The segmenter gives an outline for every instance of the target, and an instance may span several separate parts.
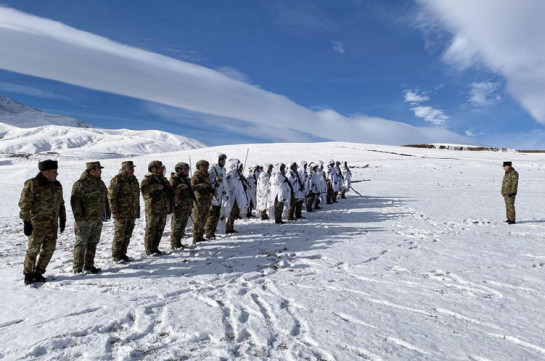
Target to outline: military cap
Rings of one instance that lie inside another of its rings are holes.
[[[58,169],[58,162],[53,160],[48,160],[50,159],[39,162],[38,167],[41,172],[49,170]]]
[[[189,169],[189,165],[187,163],[183,162],[180,162],[175,165],[175,170],[178,171],[180,169]]]
[[[153,160],[155,161],[151,161],[148,165],[148,171],[152,172],[151,171],[155,168],[164,166],[163,165],[162,162],[157,160]]]
[[[503,166],[512,166],[512,162],[510,161],[504,161],[503,164]]]
[[[226,154],[222,153],[218,153],[217,156],[218,160],[224,159],[224,161],[227,157]]]
[[[201,166],[209,167],[207,166],[209,166],[209,162],[205,160],[199,160],[196,164],[197,169]]]
[[[99,161],[95,161],[93,162],[87,162],[86,165],[86,169],[89,170],[97,168],[99,168],[101,169],[105,167],[102,167]]]
[[[134,166],[133,161],[126,161],[122,162],[122,168],[127,167],[135,167],[135,164]]]

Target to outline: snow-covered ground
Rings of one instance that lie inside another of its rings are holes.
[[[349,192],[348,198],[319,212],[304,214],[308,219],[283,225],[244,219],[234,224],[240,233],[160,257],[145,257],[143,250],[143,218],[138,222],[128,254],[136,260],[128,264],[113,264],[109,257],[114,224],[106,222],[95,263],[104,270],[101,275],[72,275],[73,219],[58,240],[58,248],[46,273],[50,281],[36,288],[23,285],[22,265],[27,244],[18,215],[17,202],[24,180],[36,174],[37,160],[8,159],[1,160],[0,196],[5,205],[0,210],[0,359],[173,360],[545,360],[545,214],[545,155],[538,154],[494,153],[405,148],[347,143],[249,145],[248,164],[294,160],[347,160],[352,167],[354,180],[370,179],[353,185],[364,197]],[[140,180],[150,159],[165,161],[170,172],[177,161],[212,159],[218,150],[245,161],[246,144],[193,150],[134,158]],[[505,215],[500,189],[503,160],[512,160],[521,177],[517,200],[518,224],[509,226],[503,222]],[[61,158],[59,171],[67,202],[71,186],[83,169],[84,162]],[[103,161],[105,183],[118,171],[121,159]],[[169,231],[167,227],[160,247],[167,251]]]

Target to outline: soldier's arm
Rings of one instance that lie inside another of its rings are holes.
[[[119,178],[115,177],[111,179],[110,185],[108,191],[108,203],[112,212],[116,217],[118,213],[117,203],[116,199],[117,200],[119,193],[119,188],[118,179]]]
[[[32,182],[30,181],[26,181],[22,190],[20,200],[18,204],[20,209],[20,215],[19,213],[20,218],[24,221],[31,221],[31,208],[33,199],[33,195]]]
[[[66,220],[66,212],[65,203],[63,195],[62,186],[59,185],[60,189],[61,200],[59,210],[59,219],[63,219]]]
[[[73,186],[70,201],[71,206],[74,217],[77,222],[83,218],[83,211],[81,205],[81,191],[80,186],[81,186],[79,182],[75,182]]]
[[[518,186],[518,174],[516,174],[512,177],[511,186],[511,194],[515,195],[517,194]]]

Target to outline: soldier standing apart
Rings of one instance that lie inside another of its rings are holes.
[[[24,263],[24,283],[28,285],[37,282],[45,282],[46,278],[43,275],[56,247],[57,229],[62,233],[66,224],[66,214],[61,183],[56,180],[58,173],[58,162],[51,160],[44,160],[38,164],[39,172],[37,176],[26,181],[23,188],[19,202],[20,216],[24,223],[24,234],[29,237],[28,247]],[[38,254],[39,259],[36,265]]]
[[[501,194],[504,198],[506,209],[506,214],[507,218],[506,222],[509,224],[516,224],[515,199],[517,194],[519,174],[512,166],[512,162],[507,161],[503,163],[503,167],[505,172],[503,179],[502,184]]]
[[[79,180],[74,183],[70,201],[75,221],[75,228],[76,242],[74,246],[74,261],[73,270],[75,274],[80,273],[85,270],[94,274],[99,273],[102,269],[94,267],[94,260],[97,246],[99,242],[103,224],[103,219],[108,220],[111,216],[107,198],[108,190],[101,178],[101,171],[103,168],[98,161],[86,163],[86,169],[82,174]]]
[[[191,181],[189,177],[189,165],[184,162],[176,163],[175,169],[175,173],[172,173],[169,181],[173,191],[175,200],[171,223],[171,248],[174,249],[184,248],[181,242],[181,239],[186,236],[185,231],[192,209],[194,197],[191,187]]]
[[[161,161],[156,160],[149,163],[148,170],[141,183],[141,191],[145,202],[146,222],[144,241],[146,255],[162,255],[165,254],[158,249],[166,223],[167,216],[171,211],[171,203],[173,200],[173,191],[168,181],[164,176],[165,168]]]
[[[134,175],[134,165],[132,161],[124,161],[118,174],[111,179],[108,191],[108,199],[115,226],[115,232],[112,247],[112,258],[114,262],[118,262],[123,261],[128,262],[132,260],[127,255],[127,251],[135,225],[135,219],[140,217],[140,189],[138,180]]]
[[[205,160],[199,160],[196,165],[197,170],[191,179],[191,185],[195,198],[193,209],[194,218],[193,233],[193,243],[207,241],[207,239],[203,238],[205,225],[207,223],[207,219],[213,196],[216,196],[216,190],[212,184],[208,170],[209,168],[209,163]]]
[[[218,163],[213,165],[209,173],[210,181],[216,191],[214,196],[212,199],[205,226],[206,238],[211,239],[211,240],[216,238],[215,232],[220,218],[223,220],[227,218],[231,209],[227,183],[225,165],[227,156],[222,153],[218,153]]]

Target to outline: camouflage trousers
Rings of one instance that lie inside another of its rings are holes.
[[[35,272],[41,274],[45,273],[46,268],[51,259],[56,248],[57,232],[57,227],[48,227],[38,228],[36,225],[33,232],[29,238],[28,249],[25,257],[23,274],[31,274]],[[36,265],[36,260],[39,254],[39,259]]]
[[[305,200],[306,202],[306,208],[307,212],[309,212],[313,211],[313,207],[315,202],[316,197],[316,193],[309,193]]]
[[[303,200],[296,199],[292,194],[290,204],[290,208],[288,211],[288,218],[289,220],[293,220],[296,218],[301,218],[302,216],[302,212]]]
[[[282,216],[284,208],[284,202],[280,202],[278,201],[278,197],[276,197],[274,203],[274,211],[275,223],[281,223],[282,221]]]
[[[506,216],[509,221],[516,221],[515,202],[515,197],[504,196],[506,211]]]
[[[221,211],[221,206],[210,205],[209,209],[205,227],[205,232],[207,237],[209,237],[215,234],[220,217]]]
[[[328,204],[332,204],[334,201],[334,193],[331,181],[328,179],[326,182],[327,186],[326,203]]]
[[[166,225],[167,214],[146,214],[146,224],[144,240],[145,250],[147,255],[151,255],[153,253],[158,251],[158,249],[164,229]]]
[[[75,272],[80,272],[89,269],[94,266],[94,260],[96,252],[96,248],[99,242],[101,234],[103,223],[102,219],[85,219],[76,222],[75,227],[76,241],[74,247],[74,263],[73,268]]]
[[[185,230],[192,210],[191,203],[187,204],[185,203],[175,208],[172,214],[171,225],[171,237],[170,242],[172,249],[179,248],[182,246],[181,241],[182,237],[185,236]]]
[[[199,241],[203,238],[206,223],[210,207],[211,207],[211,201],[207,199],[195,201],[193,209],[194,218],[193,233],[193,238],[194,242]]]
[[[135,218],[131,218],[127,219],[121,219],[115,220],[115,229],[114,238],[112,244],[112,258],[116,261],[120,260],[122,256],[126,256],[131,237],[135,226]]]
[[[239,218],[240,214],[240,209],[235,199],[235,202],[231,210],[229,218],[226,223],[226,232],[229,232],[234,230],[234,224],[235,220]]]

